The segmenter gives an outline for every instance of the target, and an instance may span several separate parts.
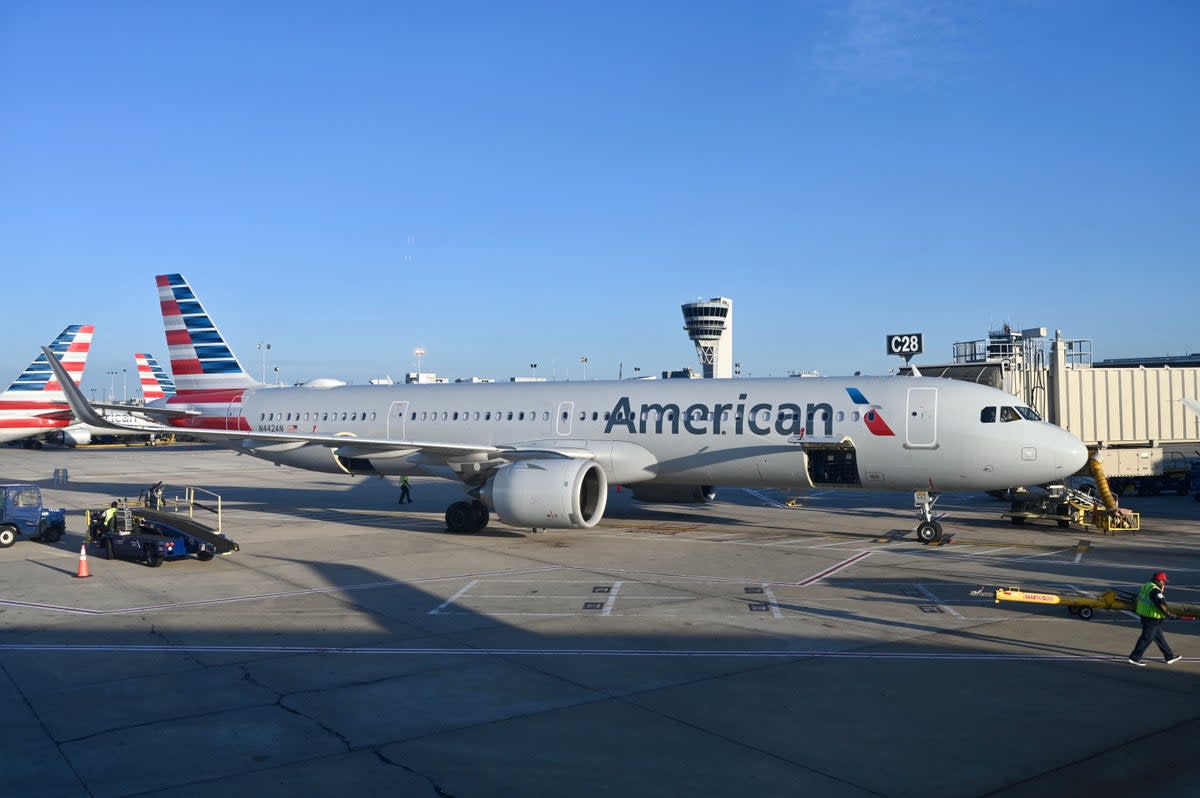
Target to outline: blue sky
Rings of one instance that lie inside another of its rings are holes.
[[[267,341],[284,382],[326,376],[356,381],[413,370],[418,346],[426,369],[450,376],[548,374],[594,378],[696,365],[682,328],[680,302],[723,294],[735,300],[735,357],[753,377],[794,370],[882,373],[899,362],[884,355],[884,333],[924,331],[928,363],[948,361],[953,342],[983,337],[988,328],[1044,326],[1093,341],[1098,358],[1200,352],[1199,253],[1200,7],[1188,2],[1006,1],[473,3],[331,2],[79,3],[9,0],[0,7],[0,250],[5,286],[0,382],[10,380],[68,323],[98,325],[84,386],[108,388],[107,370],[131,368],[133,351],[166,355],[153,276],[178,271],[191,282],[249,371],[260,373],[258,342]]]

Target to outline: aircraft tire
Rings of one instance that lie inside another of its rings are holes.
[[[463,501],[452,503],[448,508],[445,515],[447,529],[453,534],[467,534],[476,531],[476,512],[470,503]]]
[[[471,506],[475,515],[475,528],[471,531],[477,531],[481,530],[487,526],[489,521],[490,515],[487,505],[481,501],[476,499],[471,502]]]
[[[922,542],[927,544],[940,541],[942,536],[942,529],[940,524],[935,521],[921,522],[916,529],[917,538]]]

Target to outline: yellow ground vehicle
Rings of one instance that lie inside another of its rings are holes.
[[[1080,593],[1058,593],[1024,590],[1018,587],[989,589],[981,587],[978,591],[972,591],[972,596],[991,595],[996,603],[1003,601],[1065,606],[1070,614],[1076,615],[1085,620],[1091,620],[1096,609],[1133,611],[1137,601],[1137,593],[1130,591],[1112,588],[1095,597]],[[1168,601],[1168,605],[1173,613],[1183,620],[1200,620],[1200,606],[1172,602]]]

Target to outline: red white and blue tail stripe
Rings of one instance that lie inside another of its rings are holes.
[[[66,398],[61,385],[53,374],[49,362],[44,354],[40,354],[0,396],[0,442],[36,436],[41,433],[67,426],[72,418],[66,407]],[[94,331],[94,325],[70,325],[48,346],[76,384],[80,384]]]
[[[181,274],[156,276],[172,372],[179,396],[197,392],[243,390],[260,385],[243,368]]]
[[[40,353],[0,397],[0,401],[35,400],[39,402],[65,402],[65,397],[57,380],[54,376],[45,355]],[[69,325],[49,346],[71,376],[76,385],[80,384],[94,331],[94,325]]]
[[[152,355],[145,353],[138,353],[134,356],[143,397],[146,402],[175,395],[176,389],[174,381],[157,362]]]

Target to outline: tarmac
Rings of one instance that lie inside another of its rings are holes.
[[[38,482],[48,505],[68,508],[68,534],[54,545],[24,540],[0,552],[0,791],[5,796],[410,796],[1005,796],[1200,793],[1200,622],[1167,622],[1166,635],[1183,661],[1166,666],[1152,647],[1143,669],[1125,662],[1139,628],[1129,613],[1103,611],[1087,622],[1059,608],[992,602],[980,586],[1100,592],[1114,586],[1134,589],[1160,568],[1170,574],[1167,599],[1200,604],[1200,502],[1173,496],[1123,500],[1142,515],[1142,532],[1111,535],[1038,523],[1015,527],[999,516],[1008,506],[982,494],[944,494],[937,507],[953,539],[945,546],[921,545],[912,535],[917,518],[909,494],[814,492],[793,508],[780,491],[721,489],[711,505],[641,504],[613,490],[604,521],[595,529],[535,533],[498,524],[474,535],[450,535],[442,518],[462,488],[445,480],[412,479],[413,504],[398,505],[395,482],[297,471],[215,448],[185,446],[0,450],[0,482]],[[220,497],[222,530],[241,550],[205,563],[190,557],[154,568],[88,551],[89,578],[76,578],[85,511],[160,482],[206,489]]]

